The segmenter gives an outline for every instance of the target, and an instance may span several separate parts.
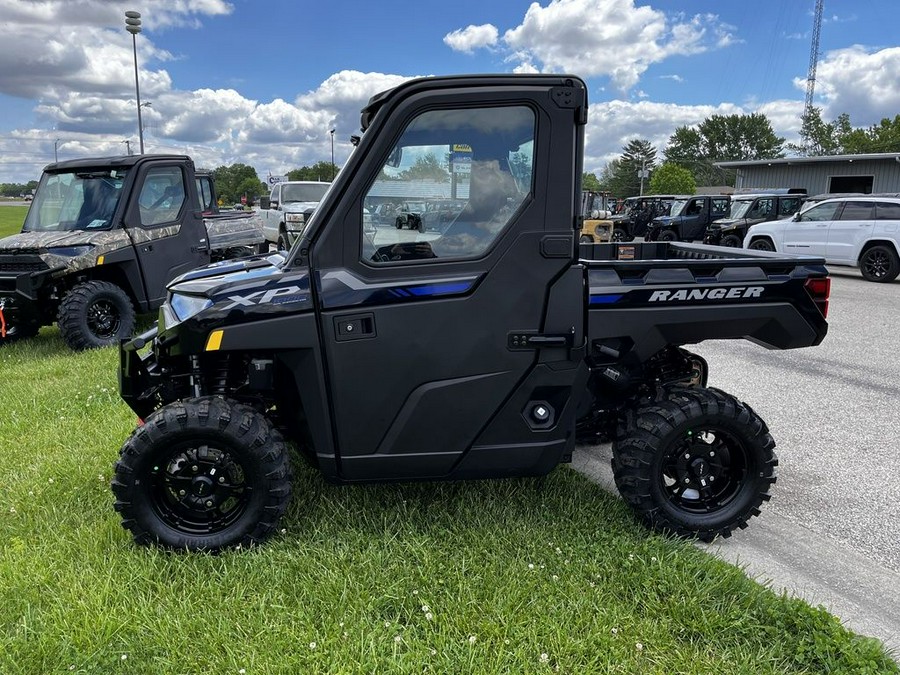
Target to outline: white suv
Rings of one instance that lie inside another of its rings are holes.
[[[749,228],[743,247],[754,249],[822,256],[828,264],[856,266],[866,280],[876,282],[890,282],[900,274],[900,194],[889,195],[865,195],[824,199],[788,219],[757,224]]]

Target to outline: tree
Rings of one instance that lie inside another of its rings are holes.
[[[650,171],[655,167],[657,152],[648,139],[633,139],[624,146],[621,157],[611,161],[603,171],[600,183],[603,189],[607,190],[617,197],[625,197],[640,194],[641,180],[639,173],[642,169]],[[646,179],[644,183],[646,189],[647,184]]]
[[[598,191],[602,191],[601,183],[594,173],[584,172],[582,179],[582,190]]]
[[[651,194],[694,194],[696,190],[696,183],[692,173],[683,167],[668,161],[655,170],[650,180],[649,190]]]
[[[212,174],[218,196],[223,202],[230,203],[239,201],[241,196],[247,195],[251,199],[255,196],[267,193],[267,187],[260,181],[254,168],[241,163],[237,163],[229,166],[220,166],[213,170]]]
[[[433,180],[441,182],[450,182],[450,174],[441,164],[435,155],[430,152],[424,155],[417,157],[415,163],[409,168],[403,171],[399,174],[401,179],[406,180]]]
[[[289,171],[286,175],[288,180],[297,181],[323,181],[327,182],[331,181],[338,171],[338,167],[329,161],[320,161],[311,166],[305,166]]]
[[[714,166],[714,162],[727,161],[767,159],[783,157],[785,139],[775,135],[770,122],[764,114],[754,113],[749,115],[714,115],[707,118],[695,128],[683,126],[677,128],[670,138],[664,154],[667,161],[680,165],[692,172],[698,184],[734,184],[734,172],[724,172]]]

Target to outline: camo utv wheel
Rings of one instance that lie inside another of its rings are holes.
[[[666,400],[647,405],[630,414],[625,424],[620,426],[613,447],[612,467],[617,488],[624,499],[644,522],[654,529],[684,537],[695,537],[708,542],[719,536],[728,537],[735,528],[745,528],[749,518],[759,514],[759,506],[770,498],[769,490],[776,480],[777,459],[773,451],[775,444],[765,424],[750,407],[722,391],[697,387],[672,387]]]
[[[720,245],[727,247],[741,248],[743,244],[742,239],[736,235],[731,234],[722,238]]]
[[[154,544],[174,550],[209,551],[261,543],[273,533],[289,502],[291,492],[289,459],[284,439],[263,414],[245,405],[217,397],[203,397],[173,403],[154,412],[123,445],[112,483],[116,509],[121,515],[123,528],[129,529],[138,545]]]
[[[59,308],[57,318],[58,326],[64,340],[71,349],[78,351],[118,344],[120,340],[128,337],[132,334],[135,323],[135,312],[130,298],[120,287],[112,283],[103,281],[90,281],[76,285],[64,296]]]

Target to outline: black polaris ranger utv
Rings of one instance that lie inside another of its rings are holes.
[[[618,489],[640,517],[654,528],[707,540],[744,526],[769,496],[777,462],[768,428],[749,406],[707,385],[707,364],[682,346],[708,339],[745,338],[775,350],[816,345],[825,337],[829,281],[822,260],[677,243],[578,245],[581,164],[587,105],[585,84],[574,76],[495,76],[416,79],[373,98],[361,114],[364,136],[289,256],[244,260],[189,272],[171,284],[157,327],[121,346],[120,394],[143,421],[122,447],[112,486],[116,508],[137,542],[195,551],[258,543],[273,533],[291,495],[287,440],[330,480],[340,482],[477,478],[544,474],[571,457],[579,430],[613,437],[613,468]],[[472,148],[471,171],[454,178],[455,197],[467,203],[442,232],[378,228],[372,237],[364,226],[364,205],[386,188],[412,199],[424,189],[409,167],[427,152],[441,158],[458,143]]]

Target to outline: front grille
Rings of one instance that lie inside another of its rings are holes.
[[[50,269],[39,256],[22,254],[23,255],[0,255],[0,274],[16,274],[38,272]]]
[[[40,253],[40,249],[36,247],[31,248],[0,248],[0,257],[11,256],[19,256],[23,255],[36,256]]]

